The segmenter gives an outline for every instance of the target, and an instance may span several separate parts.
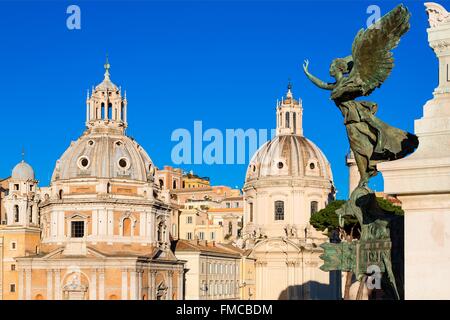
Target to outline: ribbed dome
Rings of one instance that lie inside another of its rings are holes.
[[[263,145],[255,154],[251,160],[246,175],[246,182],[267,177],[312,177],[310,178],[318,177],[332,182],[332,172],[328,161],[320,149],[312,142],[303,136],[297,135],[278,135],[270,141]]]
[[[155,171],[154,165],[145,150],[133,140],[127,136],[118,134],[92,133],[81,136],[77,141],[71,143],[71,145],[57,162],[51,181],[88,177],[105,178],[117,178],[140,181],[148,181],[153,178]]]
[[[34,180],[35,178],[34,170],[33,169],[29,164],[22,160],[22,161],[15,166],[12,171],[12,179],[21,180]]]

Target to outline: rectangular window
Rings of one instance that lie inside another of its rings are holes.
[[[186,237],[188,240],[192,240],[192,232],[188,232],[187,235],[187,237]]]
[[[12,242],[11,244],[11,248],[12,250],[16,250],[17,246],[16,242]]]
[[[249,209],[250,213],[249,216],[250,216],[249,218],[250,222],[253,222],[253,203],[249,203]]]
[[[14,190],[18,191],[19,189],[19,184],[14,184]]]
[[[74,238],[83,238],[84,236],[84,221],[72,221],[71,224],[71,237]]]
[[[239,202],[235,202],[235,207],[238,208],[239,208]]]
[[[16,265],[15,264],[11,264],[11,268],[10,269],[11,271],[15,271],[16,269]]]
[[[192,224],[193,221],[192,216],[188,216],[187,219],[187,224]]]
[[[200,240],[204,240],[204,232],[199,232],[199,238]]]
[[[10,292],[12,293],[16,292],[16,285],[14,284],[10,284]]]
[[[284,202],[282,201],[275,201],[275,220],[284,220]]]
[[[226,204],[226,208],[230,208],[230,203],[228,201]]]
[[[215,240],[215,232],[211,232],[211,240]]]

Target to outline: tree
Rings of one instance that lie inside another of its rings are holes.
[[[336,200],[331,202],[323,209],[313,214],[310,219],[310,224],[316,229],[320,231],[327,231],[328,236],[331,238],[332,233],[335,231],[343,232],[347,235],[351,236],[352,239],[359,236],[353,232],[360,228],[359,223],[356,217],[348,216],[344,216],[344,229],[340,228],[336,211],[347,201],[341,200]],[[389,201],[381,197],[377,197],[377,202],[380,208],[384,210],[386,214],[403,215],[404,213],[400,206],[396,206]]]

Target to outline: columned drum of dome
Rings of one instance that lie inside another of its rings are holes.
[[[335,192],[330,164],[321,150],[311,141],[303,135],[303,106],[301,101],[294,98],[290,83],[286,95],[277,105],[276,112],[277,135],[258,149],[250,161],[247,171],[244,188],[244,198],[245,202],[243,238],[245,247],[252,250],[251,255],[256,258],[256,299],[334,299],[339,297],[339,277],[330,278],[329,274],[319,270],[321,249],[317,246],[327,238],[321,233],[316,231],[309,223],[310,216],[327,205],[329,201],[334,199]]]

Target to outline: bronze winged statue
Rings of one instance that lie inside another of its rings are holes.
[[[382,84],[388,77],[394,65],[394,59],[391,50],[397,46],[401,38],[409,29],[410,12],[403,5],[399,5],[369,28],[360,30],[353,41],[352,54],[344,58],[337,58],[332,61],[329,71],[331,76],[335,78],[335,83],[326,83],[311,74],[308,70],[309,61],[305,60],[303,67],[305,73],[310,80],[321,89],[331,90],[331,98],[343,114],[351,150],[353,151],[360,175],[359,187],[366,187],[369,179],[377,174],[376,164],[381,162],[394,160],[402,158],[411,153],[419,146],[417,136],[386,124],[375,116],[378,106],[375,102],[355,100],[363,96],[367,96]]]
[[[305,74],[318,87],[331,91],[331,97],[343,115],[351,150],[353,151],[361,179],[358,185],[340,209],[336,210],[340,227],[344,227],[344,216],[353,216],[357,218],[361,228],[359,240],[346,243],[325,243],[320,246],[325,250],[321,258],[325,263],[320,268],[325,271],[339,270],[355,272],[360,282],[359,297],[363,282],[368,276],[368,266],[377,265],[382,273],[383,292],[389,297],[400,300],[403,296],[402,269],[403,271],[402,217],[389,214],[379,206],[374,192],[367,186],[369,179],[377,174],[376,165],[381,162],[390,161],[403,158],[414,151],[418,147],[419,141],[415,135],[386,124],[375,116],[378,106],[375,102],[356,99],[369,95],[387,79],[394,65],[392,51],[397,46],[401,38],[409,29],[410,12],[402,5],[398,5],[369,28],[359,30],[353,42],[351,55],[333,60],[329,72],[335,79],[335,83],[327,83],[312,75],[308,70],[309,63],[306,59],[303,67]]]

